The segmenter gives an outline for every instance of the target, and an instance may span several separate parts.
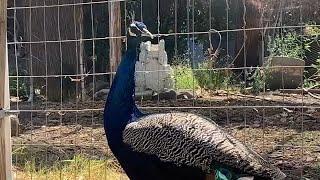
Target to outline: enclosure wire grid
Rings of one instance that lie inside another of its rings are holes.
[[[107,36],[109,37],[91,38],[75,39],[57,40],[37,41],[22,41],[10,42],[6,43],[9,45],[14,44],[32,44],[45,43],[64,42],[74,42],[79,41],[77,42],[84,41],[102,40],[115,39],[124,39],[127,37],[125,36]],[[285,29],[299,29],[309,27],[320,27],[320,25],[299,25],[295,26],[281,26],[265,27],[253,28],[233,29],[216,31],[219,33],[233,32],[246,31],[266,30]],[[158,33],[154,35],[157,37],[164,37],[182,35],[197,35],[212,34],[211,30],[207,30],[209,31],[182,32],[170,33]]]
[[[53,5],[46,5],[44,0],[44,5],[32,6],[33,5],[27,6],[20,6],[10,7],[6,8],[9,10],[20,9],[28,9],[49,8],[60,7],[77,6],[89,5],[98,4],[105,4],[117,2],[134,2],[134,0],[109,0],[107,1],[92,1],[88,2],[74,3],[68,3],[58,4],[60,3]]]
[[[21,79],[29,79],[30,89],[33,89],[34,79],[45,79],[45,98],[44,105],[40,109],[32,97],[26,107],[24,102],[15,101],[16,109],[11,112],[17,111],[21,114],[28,114],[30,121],[30,131],[25,131],[28,141],[14,141],[13,146],[17,152],[24,148],[34,147],[46,152],[44,157],[37,157],[38,153],[32,152],[23,160],[18,152],[14,154],[15,163],[22,161],[38,164],[43,161],[48,165],[52,160],[52,147],[64,153],[71,148],[75,156],[74,160],[59,154],[55,162],[59,164],[59,179],[64,179],[65,172],[62,165],[72,160],[76,164],[82,160],[77,155],[83,153],[87,153],[91,156],[86,170],[81,169],[77,166],[74,167],[73,178],[77,179],[82,171],[87,171],[86,178],[90,179],[95,176],[92,170],[98,153],[102,152],[96,149],[106,145],[105,137],[101,140],[95,140],[96,129],[102,127],[101,123],[97,122],[97,113],[103,113],[103,104],[95,97],[97,77],[113,76],[116,72],[96,72],[96,42],[117,39],[125,39],[126,36],[109,37],[96,37],[94,5],[105,5],[106,9],[108,4],[118,2],[124,4],[125,10],[124,24],[127,26],[128,4],[140,4],[140,20],[143,21],[147,15],[143,14],[145,7],[142,0],[138,2],[126,0],[95,1],[66,3],[60,0],[58,4],[48,5],[45,0],[42,5],[33,5],[30,0],[28,6],[18,6],[15,0],[13,7],[7,7],[8,11],[13,11],[14,15],[13,31],[14,37],[13,42],[7,42],[8,46],[14,46],[15,75],[10,75],[9,79],[15,79],[16,83],[9,82],[15,85],[16,92],[13,96],[19,97]],[[295,97],[299,99],[299,104],[287,104],[287,94],[279,92],[282,99],[276,105],[270,103],[267,94],[266,84],[264,84],[261,96],[242,96],[232,92],[232,83],[228,83],[225,90],[227,102],[221,105],[214,102],[216,96],[209,97],[209,106],[203,106],[196,97],[192,99],[192,103],[187,105],[182,103],[175,106],[163,103],[158,94],[156,104],[151,104],[141,98],[140,103],[140,108],[149,111],[161,112],[179,110],[193,110],[197,111],[207,110],[211,119],[219,121],[218,110],[222,110],[226,116],[225,120],[224,124],[227,131],[234,133],[233,121],[232,117],[235,110],[239,110],[242,114],[241,118],[243,130],[235,133],[241,133],[237,137],[249,147],[255,148],[256,144],[251,138],[255,132],[250,126],[251,109],[261,115],[262,137],[258,139],[262,140],[262,149],[266,148],[279,151],[281,155],[277,160],[286,161],[285,157],[290,149],[298,149],[300,158],[299,163],[299,178],[305,177],[305,171],[306,148],[319,148],[319,145],[306,145],[305,138],[306,109],[320,109],[320,105],[314,105],[306,102],[304,93],[306,89],[303,85],[299,94]],[[179,36],[187,36],[188,40],[192,39],[192,47],[188,41],[187,53],[191,61],[191,70],[193,74],[198,72],[209,71],[211,75],[216,72],[227,72],[228,78],[233,70],[242,70],[244,74],[244,89],[249,88],[247,70],[262,70],[276,68],[310,68],[314,66],[284,66],[262,67],[225,67],[195,68],[195,50],[196,36],[205,35],[211,36],[214,25],[213,20],[214,12],[212,11],[214,4],[214,0],[209,0],[209,31],[195,31],[196,0],[186,0],[187,9],[178,9],[180,1],[174,0],[174,33],[161,33],[161,27],[160,0],[156,0],[157,6],[157,17],[155,21],[157,25],[156,37],[159,43],[161,38],[174,37],[174,56],[179,57],[178,42]],[[229,56],[229,43],[230,33],[237,32],[243,33],[243,63],[247,65],[247,44],[248,32],[257,31],[264,35],[268,30],[279,30],[283,35],[285,30],[299,29],[302,35],[303,29],[307,27],[320,27],[320,25],[304,25],[301,0],[299,4],[299,25],[283,25],[283,14],[282,9],[287,5],[280,0],[280,12],[279,23],[267,27],[262,23],[257,27],[248,27],[247,21],[248,9],[245,0],[240,5],[244,10],[242,18],[243,28],[231,29],[229,24],[230,12],[230,0],[225,0],[226,22],[226,30],[217,30],[217,33],[226,33],[226,46],[227,56]],[[282,126],[287,128],[280,128],[281,134],[280,140],[275,143],[267,142],[271,138],[267,113],[273,109],[279,109],[283,115],[299,108],[300,128],[298,132],[287,131],[289,127],[287,117],[283,117]],[[44,40],[38,40],[33,37],[33,14],[33,10],[43,10],[43,16],[47,18],[49,9],[57,9],[58,40],[47,40],[46,18],[43,18],[43,33]],[[73,127],[89,128],[87,142],[82,142],[80,137],[74,136],[73,143],[65,142],[63,138],[68,113],[75,113]],[[63,64],[63,43],[76,43],[74,48],[76,63],[76,73],[69,74],[64,73]],[[61,26],[61,10],[65,7],[73,7],[74,38],[63,39],[61,34],[65,32]],[[34,58],[32,45],[44,44],[45,75],[34,75]],[[82,27],[77,16],[77,8],[83,8],[84,4],[90,6],[90,25],[91,33],[90,38],[84,37],[80,32]],[[59,43],[59,63],[60,73],[49,74],[48,43]],[[59,78],[60,94],[58,106],[52,106],[52,102],[48,101],[48,90],[49,78]],[[30,22],[26,30],[29,38],[22,41],[18,41],[19,32],[17,32],[17,11],[24,11],[27,15],[24,20]],[[84,42],[91,42],[92,54],[92,67],[90,72],[84,72],[80,68],[84,62],[79,62],[83,55]],[[70,101],[76,105],[68,108],[63,95],[65,78],[69,78],[75,85],[76,98]],[[20,75],[18,49],[22,45],[28,48],[29,70],[28,75]],[[92,96],[90,101],[83,105],[81,101],[80,82],[92,79]],[[179,20],[178,11],[185,11],[187,15],[187,32],[178,32],[178,26]],[[299,145],[286,143],[288,134],[293,135],[297,133],[301,136]],[[49,125],[56,120],[50,118],[54,113],[58,114],[58,131],[54,131]],[[38,133],[41,128],[45,133],[45,138],[38,142],[34,141],[34,135]],[[158,67],[158,70],[150,71],[140,71],[136,73],[157,73],[158,79],[158,86],[160,86],[160,73],[165,72]],[[108,174],[109,162],[105,161],[103,179],[113,178]],[[195,75],[191,77],[193,97],[197,96]],[[243,97],[244,103],[232,105],[231,101],[236,96]],[[90,116],[89,127],[84,127],[81,120],[85,115]],[[266,37],[262,34],[261,49],[262,58],[266,55],[264,50]],[[282,171],[289,173],[293,170],[284,163],[280,163]],[[34,117],[39,121],[40,114],[44,114],[42,126],[35,125]],[[36,170],[30,170],[28,178],[37,178]],[[281,74],[282,89],[285,89],[285,75],[283,70]],[[209,94],[220,94],[218,89],[208,89]],[[253,105],[249,99],[261,101],[261,105]],[[19,179],[19,175],[23,176],[19,169],[15,169],[16,179]],[[50,178],[50,172],[46,170],[45,175],[46,179]],[[52,131],[56,134],[56,141],[52,141]],[[213,48],[210,36],[210,47]],[[87,148],[90,152],[84,152]],[[305,81],[302,76],[301,82]],[[214,79],[216,85],[218,80]],[[107,154],[112,153],[108,150]]]
[[[26,78],[48,78],[46,77],[54,78],[58,78],[62,77],[67,78],[69,77],[71,81],[79,81],[79,79],[74,79],[70,77],[76,77],[83,76],[87,77],[88,76],[99,76],[116,74],[116,72],[107,72],[105,73],[89,73],[79,74],[81,73],[75,74],[65,74],[45,75],[18,75],[20,76],[15,75],[11,75],[8,77],[13,78],[18,78],[16,77]],[[262,67],[238,67],[218,68],[205,68],[207,69],[202,68],[192,69],[194,71],[214,71],[233,70],[254,70],[259,69],[261,70],[285,68],[313,68],[313,66],[311,65],[309,66],[282,66]],[[136,73],[141,73],[146,74],[151,73],[168,72],[168,70],[155,70],[151,71],[146,70],[142,71],[136,71]]]

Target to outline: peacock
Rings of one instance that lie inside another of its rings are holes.
[[[139,50],[139,46],[141,42],[153,36],[143,22],[133,21],[128,28],[127,45],[127,49],[119,65],[106,101],[104,112],[104,126],[109,147],[130,179],[133,180],[206,180],[210,179],[223,180],[250,179],[258,180],[269,179],[273,179],[280,180],[286,177],[284,173],[261,157],[255,152],[247,147],[230,135],[222,130],[217,124],[210,119],[196,114],[177,112],[158,114],[144,114],[137,107],[134,100],[135,86],[135,64],[138,59]]]

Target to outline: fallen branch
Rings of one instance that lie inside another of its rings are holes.
[[[258,100],[273,101],[273,100],[267,97],[263,97],[250,95],[246,95],[237,93],[229,93],[229,95],[232,95],[246,98],[250,98]]]
[[[320,84],[317,84],[309,88],[307,88],[308,91],[317,87],[320,87]]]
[[[313,89],[310,89],[313,87],[306,89],[307,88],[302,89],[307,92],[309,96],[310,95],[312,97],[320,100],[320,96],[316,95],[315,95],[309,91]],[[314,87],[318,86],[317,84],[316,86],[312,86]]]
[[[320,96],[315,95],[309,92],[307,93],[312,97],[320,100]]]

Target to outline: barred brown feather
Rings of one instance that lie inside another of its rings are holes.
[[[146,116],[135,122],[129,123],[123,133],[123,141],[135,151],[155,155],[163,161],[175,163],[177,165],[186,165],[201,168],[204,172],[212,173],[215,165],[221,165],[233,168],[245,173],[255,176],[276,179],[284,179],[286,176],[280,170],[269,163],[253,151],[231,136],[223,131],[218,125],[209,119],[194,114],[184,113],[169,113],[165,114],[155,114]]]

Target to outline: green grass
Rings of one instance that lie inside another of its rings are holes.
[[[227,72],[227,70],[212,70],[205,66],[205,64],[203,64],[198,68],[200,69],[196,69],[192,70],[192,68],[186,65],[179,65],[173,66],[173,67],[176,89],[198,89],[200,88],[213,90],[222,89],[227,89],[231,85],[232,77],[232,72]]]
[[[231,76],[225,71],[210,70],[200,69],[202,70],[197,70],[195,73],[196,78],[198,81],[200,87],[206,89],[214,90],[221,89],[227,89],[230,84],[231,80]]]
[[[119,179],[127,179],[125,175],[122,173],[120,168],[114,162],[106,160],[91,160],[83,156],[79,155],[70,160],[65,160],[55,164],[51,167],[46,167],[45,165],[41,166],[36,165],[35,161],[26,161],[24,168],[20,169],[15,172],[16,179],[37,179],[41,180],[44,179],[48,179],[52,180],[59,179],[69,180],[74,179],[98,179],[116,180]]]
[[[230,84],[231,84],[232,72],[228,70],[219,70],[215,69],[214,70],[215,66],[212,61],[213,60],[208,59],[199,64],[199,69],[196,69],[194,73],[200,87],[204,89],[211,90],[223,89],[227,89]]]
[[[128,179],[116,161],[111,156],[99,159],[98,157],[90,158],[93,157],[88,155],[82,154],[69,154],[64,157],[62,154],[67,153],[65,149],[60,152],[52,152],[52,150],[46,152],[46,151],[34,148],[26,148],[24,145],[22,148],[18,148],[13,151],[14,169],[14,179],[21,180],[27,179],[40,180],[50,179],[51,180],[84,180],[89,179],[94,180],[98,180],[102,179],[107,180],[126,180]],[[14,161],[17,159],[19,161]],[[59,160],[64,159],[66,160]]]
[[[199,85],[197,79],[195,78],[192,70],[191,67],[190,67],[183,65],[176,65],[178,66],[173,66],[174,77],[175,81],[176,89],[195,89],[199,88]]]

